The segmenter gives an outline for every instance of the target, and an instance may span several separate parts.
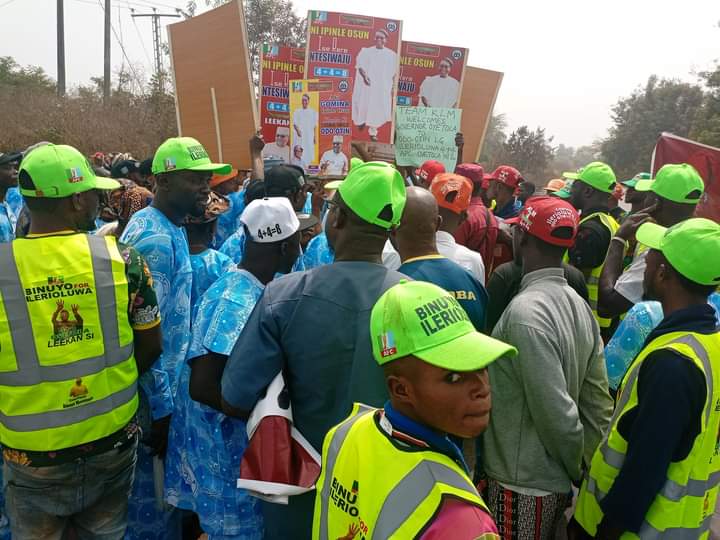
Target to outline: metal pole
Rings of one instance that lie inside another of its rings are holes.
[[[157,11],[154,7],[153,9],[155,16],[152,17],[152,24],[154,44],[155,62],[155,67],[157,76],[158,92],[163,93],[162,72],[161,43],[159,17],[156,13]]]
[[[111,57],[111,43],[110,39],[111,21],[111,0],[105,0],[104,38],[104,67],[103,90],[103,102],[106,106],[109,103],[110,93],[111,73],[110,75]]]
[[[66,88],[65,67],[64,34],[64,0],[57,0],[57,84],[57,92],[60,97],[64,96]]]

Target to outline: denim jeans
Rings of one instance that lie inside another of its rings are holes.
[[[25,466],[6,461],[4,465],[6,509],[10,519],[12,538],[19,540],[61,540],[68,529],[72,526],[80,540],[119,540],[123,538],[127,524],[127,507],[133,481],[137,448],[137,441],[120,449],[115,449],[90,457],[80,458],[68,463],[44,467]]]

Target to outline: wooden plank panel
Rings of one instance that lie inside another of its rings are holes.
[[[478,161],[485,135],[488,126],[503,77],[503,73],[470,66],[466,66],[460,101],[460,107],[463,111],[461,125],[461,130],[464,135],[465,145],[463,156],[465,161]]]
[[[248,141],[258,127],[255,91],[252,81],[247,47],[246,30],[241,1],[237,0],[182,22],[168,26],[174,81],[179,131],[181,135],[195,137],[204,145],[212,159],[220,160],[220,153],[225,161],[240,169],[251,168]],[[217,110],[217,126],[213,109],[213,91]]]

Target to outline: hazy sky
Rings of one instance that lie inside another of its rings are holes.
[[[470,48],[470,65],[505,72],[494,113],[505,113],[511,128],[527,123],[530,127],[543,126],[558,143],[579,146],[604,136],[610,123],[610,107],[653,74],[695,82],[694,72],[712,67],[715,59],[720,57],[720,3],[709,0],[603,0],[524,0],[440,0],[365,0],[354,2],[331,0],[295,0],[296,12],[305,14],[308,9],[335,10],[402,19],[404,39]],[[41,65],[51,76],[56,77],[55,0],[0,0],[0,55],[11,55],[21,64]],[[103,11],[98,0],[65,0],[66,50],[66,69],[68,85],[87,82],[90,76],[103,75]],[[151,20],[130,18],[130,7],[145,13],[155,6],[162,12],[185,6],[185,0],[113,0],[113,27],[122,38],[128,58],[148,74],[152,72]],[[115,70],[123,60],[121,49],[113,38],[112,61]],[[204,0],[197,1],[204,9]]]

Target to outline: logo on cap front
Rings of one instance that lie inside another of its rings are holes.
[[[83,181],[83,176],[80,167],[72,167],[66,171],[66,175],[67,173],[69,183],[77,183]]]
[[[174,170],[177,168],[176,161],[173,157],[169,157],[164,159],[164,167],[165,171],[169,171]]]
[[[397,353],[397,348],[395,343],[394,336],[392,332],[388,331],[379,337],[380,343],[380,353],[382,358],[387,358],[385,357],[391,356]]]
[[[188,146],[187,150],[192,160],[209,159],[209,157],[205,149],[202,145],[196,145],[192,146]]]

